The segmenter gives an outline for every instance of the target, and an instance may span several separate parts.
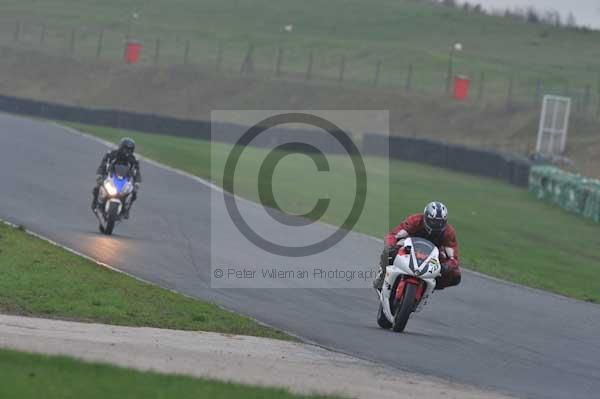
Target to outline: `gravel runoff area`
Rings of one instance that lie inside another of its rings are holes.
[[[428,377],[412,374],[323,349],[316,346],[270,339],[203,332],[194,332],[151,328],[127,327],[0,315],[0,347],[10,349],[52,355],[65,355],[86,361],[101,362],[141,370],[151,370],[164,373],[212,378],[248,384],[289,388],[292,392],[303,393],[339,394],[359,398],[413,398],[436,397],[468,399],[473,398],[506,398],[501,395]]]

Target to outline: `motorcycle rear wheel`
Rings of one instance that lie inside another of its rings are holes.
[[[391,329],[395,332],[402,332],[405,328],[411,313],[414,309],[417,287],[413,284],[406,284],[403,296],[400,303],[396,306],[394,316],[394,322]]]

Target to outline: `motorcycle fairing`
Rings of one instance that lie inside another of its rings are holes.
[[[117,191],[117,194],[121,194],[124,190],[125,187],[129,181],[130,180],[126,177],[119,178],[116,174],[112,176],[112,181]]]
[[[429,297],[434,290],[436,283],[435,278],[439,276],[441,270],[438,259],[439,251],[432,243],[427,240],[419,238],[407,238],[404,243],[404,248],[408,248],[411,250],[403,250],[399,251],[392,265],[387,267],[385,279],[382,289],[379,294],[384,313],[390,322],[393,322],[393,316],[390,305],[390,300],[395,294],[392,289],[397,279],[402,277],[402,275],[416,277],[425,282],[426,286],[421,298],[417,305],[415,312],[419,312],[425,305]],[[416,251],[422,254],[420,257],[426,259],[417,259]]]

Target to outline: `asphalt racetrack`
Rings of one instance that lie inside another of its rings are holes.
[[[101,143],[50,124],[7,115],[0,115],[0,218],[22,225],[61,244],[141,278],[198,298],[215,302],[320,345],[402,369],[427,374],[523,397],[540,398],[600,398],[600,306],[577,301],[465,272],[461,286],[435,294],[426,308],[410,320],[405,335],[381,330],[376,324],[377,298],[370,289],[210,289],[210,241],[211,211],[214,218],[223,213],[208,201],[213,187],[142,161],[144,184],[130,221],[117,226],[113,237],[98,234],[96,220],[89,209],[96,166],[107,148]],[[371,265],[377,261],[381,243],[358,234],[350,234],[352,251],[345,250],[335,255],[339,259]],[[239,262],[240,252],[235,241],[221,238],[216,248],[219,258]],[[244,253],[244,262],[261,262],[250,253]],[[242,201],[239,208],[253,206]]]

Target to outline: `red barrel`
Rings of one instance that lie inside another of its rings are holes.
[[[455,77],[454,84],[454,97],[456,100],[463,101],[468,98],[469,86],[469,79],[465,76],[460,75]]]
[[[141,43],[133,41],[130,41],[126,43],[125,54],[125,62],[129,64],[137,64],[139,61],[140,55],[142,48],[142,47]]]

